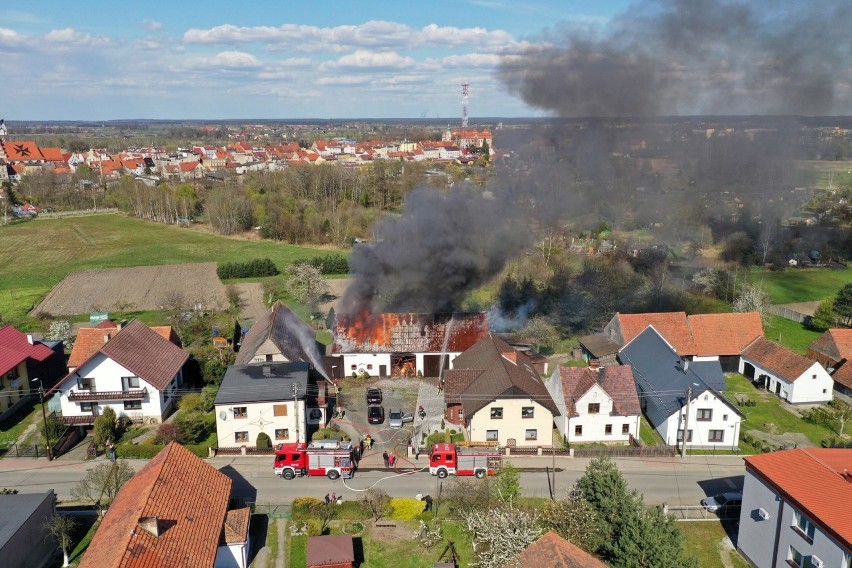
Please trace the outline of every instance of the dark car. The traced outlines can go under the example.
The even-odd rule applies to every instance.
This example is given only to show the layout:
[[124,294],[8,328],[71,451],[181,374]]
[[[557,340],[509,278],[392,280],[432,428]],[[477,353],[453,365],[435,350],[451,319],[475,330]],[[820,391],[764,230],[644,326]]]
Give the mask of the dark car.
[[742,493],[738,492],[729,492],[702,499],[701,504],[708,512],[720,512],[733,510],[737,510],[741,507],[742,501]]
[[383,399],[382,392],[379,388],[372,387],[367,389],[366,394],[366,400],[368,405],[381,404]]
[[371,424],[383,424],[385,417],[384,408],[381,406],[370,406],[368,409],[368,422]]

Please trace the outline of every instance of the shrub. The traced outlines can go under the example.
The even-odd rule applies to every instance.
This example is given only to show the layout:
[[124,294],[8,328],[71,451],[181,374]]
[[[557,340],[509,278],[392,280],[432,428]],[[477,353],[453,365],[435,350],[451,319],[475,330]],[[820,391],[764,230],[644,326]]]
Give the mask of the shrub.
[[164,447],[162,444],[142,444],[138,445],[134,444],[119,444],[115,446],[117,458],[134,459],[151,459],[157,455]]
[[157,444],[161,444],[165,445],[173,441],[181,441],[177,427],[174,423],[163,423],[159,425],[155,439]]
[[321,274],[346,274],[349,272],[348,259],[346,255],[337,253],[313,257],[296,263],[306,264],[319,270]]
[[256,259],[244,262],[236,262],[220,264],[217,269],[217,274],[220,279],[245,278],[254,277],[275,276],[281,273],[270,258]]
[[271,448],[271,440],[269,436],[265,433],[261,432],[257,438],[256,445],[257,449],[262,450]]
[[215,416],[199,412],[183,412],[181,411],[175,420],[180,438],[187,444],[196,444],[205,440],[215,429]]
[[412,498],[391,498],[390,503],[392,510],[389,516],[390,519],[404,521],[408,521],[417,520],[424,511],[425,503],[420,500]]
[[204,412],[204,402],[200,393],[192,393],[182,396],[178,404],[178,408],[182,411],[187,412]]
[[317,440],[349,440],[349,436],[344,432],[335,430],[331,428],[323,428],[318,430],[312,435],[311,439],[316,441]]
[[312,508],[325,503],[321,500],[313,497],[297,497],[292,501],[291,509],[293,518],[305,518],[310,516]]

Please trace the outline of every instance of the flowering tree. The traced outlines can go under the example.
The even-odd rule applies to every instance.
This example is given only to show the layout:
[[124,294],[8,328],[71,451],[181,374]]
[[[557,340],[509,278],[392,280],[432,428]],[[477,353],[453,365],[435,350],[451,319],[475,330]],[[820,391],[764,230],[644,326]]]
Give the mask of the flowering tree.
[[460,514],[472,536],[473,549],[477,556],[475,566],[483,568],[502,568],[513,561],[514,557],[535,541],[543,533],[538,523],[538,516],[534,513],[509,506],[496,508],[486,512],[468,511]]
[[71,324],[66,320],[59,320],[51,322],[48,332],[45,334],[45,338],[51,340],[61,340],[65,349],[72,349],[74,341],[71,329]]

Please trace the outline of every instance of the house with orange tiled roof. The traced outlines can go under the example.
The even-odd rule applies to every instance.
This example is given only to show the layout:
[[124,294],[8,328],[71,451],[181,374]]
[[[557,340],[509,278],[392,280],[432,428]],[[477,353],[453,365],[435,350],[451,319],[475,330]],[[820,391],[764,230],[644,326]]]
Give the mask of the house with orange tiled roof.
[[834,389],[845,395],[852,395],[852,344],[852,329],[838,329],[828,330],[808,345],[807,350],[807,357],[822,364],[831,375],[834,382]]
[[542,568],[608,568],[605,563],[553,532],[549,531],[542,536],[516,556],[513,560],[506,564],[505,568],[529,567]]
[[154,424],[159,423],[169,415],[175,402],[176,391],[183,383],[183,367],[189,355],[168,338],[171,334],[170,328],[156,331],[137,319],[122,328],[110,327],[93,328],[79,336],[74,346],[82,351],[78,354],[72,350],[72,369],[50,392],[59,391],[63,423],[70,425],[93,425],[95,418],[110,406],[118,416]]
[[833,398],[834,381],[829,373],[816,361],[807,358],[773,341],[761,337],[754,340],[743,352],[740,363],[739,372],[754,382],[757,386],[775,394],[780,398],[792,404],[810,404],[830,402]]
[[250,543],[249,532],[250,508],[238,505],[231,508],[233,483],[231,479],[179,444],[171,442],[122,486],[103,518],[80,563],[78,568],[232,568],[246,568],[249,564]]
[[774,452],[746,457],[742,504],[739,520],[737,549],[754,567],[845,567],[852,565],[852,517],[848,514],[852,507],[852,449],[808,448]]
[[632,370],[629,365],[620,365],[601,367],[596,360],[591,360],[588,367],[558,367],[545,384],[560,413],[554,420],[557,428],[568,443],[626,443],[639,436],[641,409]]
[[764,336],[764,329],[760,315],[756,312],[745,313],[724,313],[691,315],[686,318],[694,341],[695,349],[694,360],[719,360],[723,370],[732,372],[736,370],[742,352],[754,339]]
[[651,326],[670,343],[681,357],[689,357],[696,354],[696,348],[685,312],[623,314],[618,311],[610,322],[604,327],[603,334],[618,345],[625,345],[631,341],[648,327]]

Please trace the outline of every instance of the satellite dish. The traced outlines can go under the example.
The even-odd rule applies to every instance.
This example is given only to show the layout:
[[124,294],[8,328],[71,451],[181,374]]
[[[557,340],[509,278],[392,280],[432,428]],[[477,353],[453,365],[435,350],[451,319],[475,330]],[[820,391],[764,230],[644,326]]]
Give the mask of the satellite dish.
[[224,421],[225,420],[226,420],[227,415],[226,411],[222,410],[221,410],[219,414],[219,418]]

